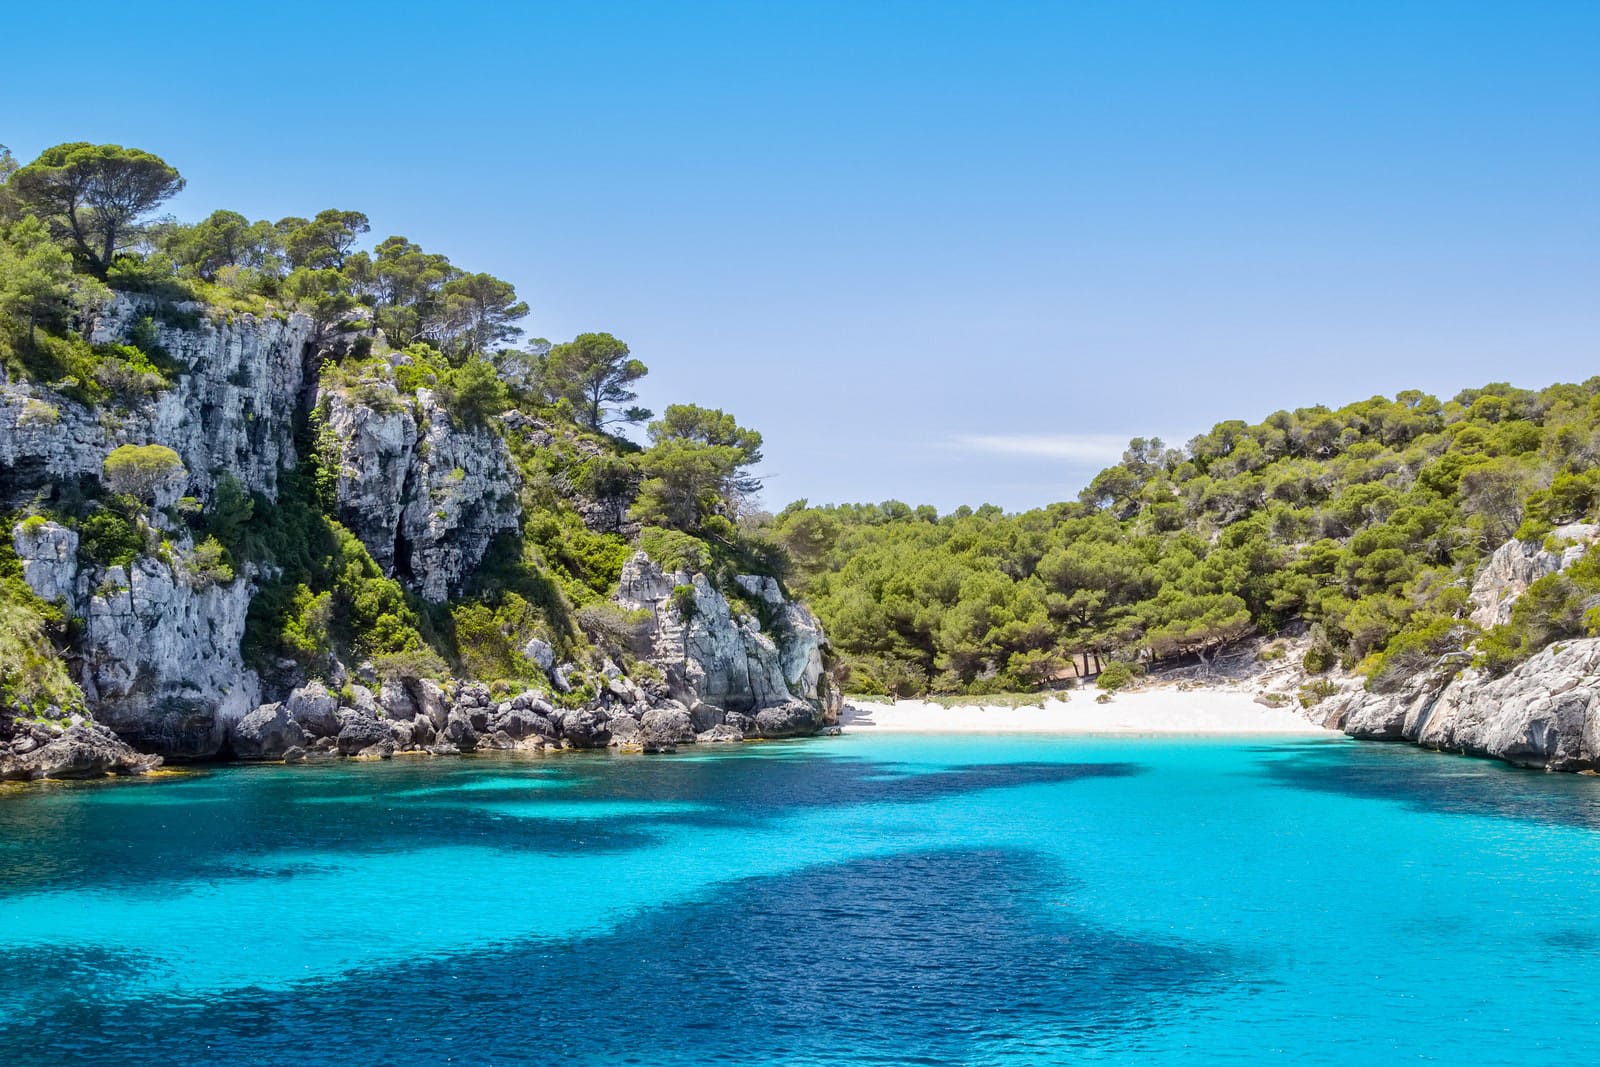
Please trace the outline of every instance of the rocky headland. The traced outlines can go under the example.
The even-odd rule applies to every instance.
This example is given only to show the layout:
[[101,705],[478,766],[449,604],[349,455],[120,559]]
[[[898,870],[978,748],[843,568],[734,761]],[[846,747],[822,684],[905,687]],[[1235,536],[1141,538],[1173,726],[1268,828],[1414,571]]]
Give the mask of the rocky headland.
[[[369,362],[362,378],[317,373],[330,345],[305,314],[220,314],[194,305],[178,309],[189,321],[161,322],[156,342],[183,371],[148,403],[116,408],[80,402],[67,385],[0,377],[0,504],[28,513],[5,532],[28,589],[71,621],[65,659],[83,706],[35,708],[0,715],[0,778],[78,777],[149,770],[164,760],[385,758],[404,751],[439,755],[489,749],[627,748],[666,753],[683,744],[811,735],[834,725],[840,700],[826,668],[827,643],[817,619],[769,576],[665,567],[634,549],[596,626],[558,634],[542,623],[502,635],[526,667],[521,688],[435,671],[398,672],[340,653],[315,663],[245,654],[253,602],[276,576],[272,563],[247,560],[219,570],[180,513],[206,511],[225,478],[270,505],[312,441],[329,476],[329,510],[424,613],[447,606],[477,579],[497,539],[515,539],[529,517],[521,491],[526,471],[599,450],[560,427],[511,409],[474,422],[451,415],[429,388],[400,391],[393,378],[410,360],[401,352]],[[129,558],[112,564],[91,557],[73,525],[34,508],[40,502],[72,502],[96,495],[108,453],[125,444],[166,446],[181,459],[182,473],[155,486],[149,540]],[[624,478],[595,492],[560,484],[586,528],[619,538],[637,481]],[[151,317],[153,301],[119,293],[85,330],[91,342],[122,342]],[[312,411],[321,427],[314,439],[306,428]]]
[[[1436,750],[1500,759],[1520,766],[1556,771],[1600,771],[1600,638],[1579,637],[1555,642],[1497,678],[1461,655],[1444,657],[1387,691],[1374,691],[1355,678],[1340,678],[1337,689],[1306,711],[1317,722],[1360,739],[1410,742]],[[1471,621],[1484,629],[1510,620],[1513,606],[1536,580],[1571,568],[1600,537],[1600,525],[1574,524],[1557,529],[1553,539],[1563,547],[1554,550],[1537,543],[1512,540],[1499,547],[1479,570],[1471,591]]]

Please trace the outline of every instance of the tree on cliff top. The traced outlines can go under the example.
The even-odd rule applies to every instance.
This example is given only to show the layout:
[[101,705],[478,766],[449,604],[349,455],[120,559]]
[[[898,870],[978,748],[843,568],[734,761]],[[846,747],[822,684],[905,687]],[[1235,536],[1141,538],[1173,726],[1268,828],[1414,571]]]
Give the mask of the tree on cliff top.
[[138,149],[74,142],[48,148],[35,161],[17,171],[7,187],[25,208],[40,216],[72,241],[78,254],[96,275],[104,279],[118,250],[128,244],[137,231],[137,219],[182,189],[185,183],[179,172],[159,157]]
[[608,333],[584,333],[570,342],[552,347],[546,363],[546,380],[557,394],[571,400],[577,412],[578,421],[595,431],[614,421],[639,422],[650,417],[650,411],[635,407],[618,410],[616,406],[629,403],[637,398],[637,393],[629,387],[648,373],[644,363],[630,357],[628,346]]
[[513,284],[484,273],[461,275],[445,283],[442,289],[449,334],[445,339],[447,352],[458,357],[483,355],[502,342],[515,338],[524,331],[514,324],[529,313],[528,303],[518,300]]
[[320,212],[311,220],[295,217],[282,219],[276,225],[291,265],[296,269],[322,270],[343,268],[359,237],[371,229],[366,214],[356,211],[329,209]]
[[721,411],[689,405],[669,405],[662,419],[649,425],[653,445],[638,461],[645,478],[632,511],[636,518],[644,522],[668,526],[692,533],[702,532],[714,514],[730,520],[738,515],[745,500],[760,488],[760,482],[748,473],[748,468],[760,460],[761,434],[737,425],[733,417]]
[[0,224],[15,218],[17,206],[9,183],[19,167],[12,152],[7,146],[0,144]]

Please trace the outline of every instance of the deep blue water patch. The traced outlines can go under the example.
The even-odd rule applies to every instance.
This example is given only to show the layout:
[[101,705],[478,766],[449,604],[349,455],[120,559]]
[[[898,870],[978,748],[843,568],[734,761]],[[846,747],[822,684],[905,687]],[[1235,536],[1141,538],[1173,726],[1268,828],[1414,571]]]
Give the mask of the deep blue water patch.
[[1110,933],[1072,915],[1061,874],[1032,855],[981,849],[872,858],[722,886],[704,899],[648,911],[604,937],[527,942],[488,952],[378,970],[276,992],[244,991],[205,1000],[165,997],[129,1002],[65,990],[33,1017],[0,1023],[0,1039],[8,1049],[48,1049],[57,1063],[125,1063],[131,1049],[142,1061],[169,1063],[282,1063],[289,1048],[296,1063],[709,1063],[760,1064],[785,1061],[900,1064],[963,1062],[974,1047],[1004,1041],[1024,1054],[1041,1031],[1057,1042],[1100,1044],[1121,1027],[1139,1026],[1215,981],[1223,961],[1218,954]]
[[1258,748],[1267,758],[1259,769],[1275,783],[1295,789],[1320,791],[1356,798],[1390,801],[1430,813],[1485,816],[1600,830],[1600,777],[1533,771],[1490,760],[1459,757],[1396,743],[1332,745],[1318,742]]
[[[684,825],[742,825],[803,808],[923,802],[982,790],[1130,775],[1137,771],[1129,762],[1024,762],[908,771],[892,763],[826,756],[791,748],[756,758],[738,751],[691,759],[566,755],[542,760],[506,757],[333,766],[233,768],[162,783],[88,783],[49,787],[51,794],[0,796],[0,896],[54,886],[111,885],[158,893],[186,880],[261,875],[260,857],[333,845],[344,854],[385,853],[439,846],[473,845],[554,855],[632,852],[654,842],[653,831]],[[544,799],[573,804],[637,803],[626,819],[518,819],[492,809],[496,802],[528,802],[534,809]],[[508,780],[504,788],[460,790],[487,774]],[[543,791],[553,776],[564,788]]]

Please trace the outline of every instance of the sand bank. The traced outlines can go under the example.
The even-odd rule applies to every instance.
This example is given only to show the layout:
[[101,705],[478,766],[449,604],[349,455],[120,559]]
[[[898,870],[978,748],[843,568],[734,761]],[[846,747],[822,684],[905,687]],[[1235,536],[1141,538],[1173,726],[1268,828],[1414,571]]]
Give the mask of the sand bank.
[[972,704],[950,707],[926,701],[903,700],[892,703],[855,699],[847,700],[839,720],[845,732],[995,733],[1023,732],[1076,734],[1168,735],[1295,734],[1335,736],[1334,732],[1309,723],[1293,707],[1272,708],[1256,702],[1254,692],[1224,687],[1185,690],[1155,687],[1117,694],[1110,703],[1097,703],[1095,689],[1073,691],[1067,700],[1048,700],[1044,706],[1007,707],[982,704],[982,697],[975,697]]

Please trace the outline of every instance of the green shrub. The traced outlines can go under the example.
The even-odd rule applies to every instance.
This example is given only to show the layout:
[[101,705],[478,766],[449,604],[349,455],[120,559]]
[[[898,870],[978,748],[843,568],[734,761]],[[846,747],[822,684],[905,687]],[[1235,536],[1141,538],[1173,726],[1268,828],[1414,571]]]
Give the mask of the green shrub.
[[649,609],[630,611],[606,600],[580,607],[574,616],[581,630],[596,642],[624,648],[635,647],[649,634],[653,616]]
[[100,508],[91,513],[79,525],[79,557],[85,563],[102,567],[125,566],[130,564],[144,551],[145,541],[135,523],[125,515],[109,508]]
[[1332,669],[1337,664],[1337,656],[1331,649],[1323,645],[1315,644],[1307,650],[1302,659],[1302,665],[1307,672],[1313,674],[1322,674]]
[[407,651],[376,655],[372,660],[374,670],[383,682],[396,683],[413,682],[422,679],[442,679],[450,676],[450,666],[431,648],[421,647]]
[[[1414,678],[1450,661],[1453,654],[1460,654],[1477,629],[1470,624],[1450,616],[1418,611],[1367,666],[1368,687],[1377,692],[1393,691]],[[1465,666],[1466,658],[1463,654],[1456,667]]]
[[1586,605],[1600,584],[1600,556],[1592,549],[1566,572],[1547,575],[1534,581],[1513,604],[1509,621],[1491,628],[1480,637],[1474,647],[1474,664],[1495,676],[1502,675],[1555,641],[1595,633],[1600,619]]
[[522,655],[519,625],[527,625],[526,602],[511,594],[500,611],[483,602],[469,601],[452,606],[450,616],[459,663],[464,676],[484,681],[531,678],[539,673],[538,669]]
[[94,347],[96,363],[92,373],[93,379],[109,399],[127,407],[138,407],[172,386],[172,381],[152,360],[146,352],[132,345],[106,344]]
[[333,609],[331,592],[314,593],[307,585],[301,584],[295,587],[287,610],[284,614],[278,634],[278,641],[281,649],[304,664],[310,665],[332,654],[331,624]]
[[697,611],[696,592],[695,587],[691,584],[682,584],[674,587],[670,595],[670,603],[684,622],[688,623],[694,619]]
[[128,343],[152,360],[168,358],[168,354],[165,348],[160,344],[158,327],[153,317],[147,315],[137,320],[129,330]]
[[609,453],[593,457],[582,464],[573,479],[574,489],[591,497],[601,498],[624,495],[632,489],[638,478],[636,468],[626,458]]
[[572,602],[582,604],[605,598],[615,591],[623,566],[634,551],[623,537],[589,530],[578,515],[569,508],[555,510],[544,509],[529,515],[524,526],[524,535],[528,543],[536,548],[539,561],[555,573]]
[[402,410],[399,395],[394,388],[386,384],[370,382],[362,382],[351,387],[349,394],[352,402],[385,416],[394,414]]
[[225,547],[214,537],[208,537],[194,546],[188,565],[191,582],[199,589],[213,585],[230,583],[234,577],[234,572],[228,561]]
[[1133,683],[1136,679],[1139,672],[1134,664],[1124,660],[1111,660],[1104,665],[1096,680],[1096,687],[1103,692],[1113,693]]
[[112,492],[127,495],[141,502],[148,501],[159,484],[183,471],[181,459],[173,449],[158,444],[136,445],[121,445],[107,455],[103,462],[103,480]]
[[705,543],[689,534],[662,527],[645,527],[639,534],[638,545],[658,566],[668,571],[703,572],[709,567],[710,557]]
[[9,537],[0,537],[0,713],[36,717],[46,714],[53,707],[64,713],[84,710],[83,695],[74,682],[56,643],[65,640],[65,622],[61,609],[38,598],[22,577],[22,568]]
[[476,357],[445,375],[438,388],[439,397],[448,411],[466,426],[481,426],[491,417],[502,413],[509,405],[508,391],[490,362]]
[[1309,709],[1324,700],[1334,695],[1339,691],[1339,687],[1329,679],[1319,678],[1306,683],[1299,688],[1297,696],[1302,708]]
[[60,420],[60,411],[56,406],[33,398],[27,398],[24,403],[23,408],[17,419],[18,428],[40,427],[45,428],[54,427]]
[[59,624],[52,625],[51,613],[26,591],[19,578],[12,583],[0,578],[0,712],[30,717],[42,716],[52,708],[64,713],[84,710],[83,695],[71,678],[66,664],[51,639],[51,633]]

